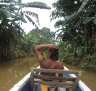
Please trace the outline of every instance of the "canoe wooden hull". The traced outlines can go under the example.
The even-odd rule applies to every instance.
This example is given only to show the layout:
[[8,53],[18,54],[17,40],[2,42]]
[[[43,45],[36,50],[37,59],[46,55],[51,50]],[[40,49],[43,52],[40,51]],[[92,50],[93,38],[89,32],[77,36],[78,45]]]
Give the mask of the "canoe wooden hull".
[[[32,91],[31,88],[30,80],[30,76],[31,72],[29,73],[21,80],[16,84],[13,86],[14,87],[9,90],[10,91]],[[93,91],[91,90],[80,80],[76,89],[76,91]],[[36,91],[40,91],[40,86],[36,86]],[[66,67],[64,68],[67,70],[68,70]],[[61,91],[65,91],[67,90],[63,90]],[[73,76],[75,75],[70,75]]]

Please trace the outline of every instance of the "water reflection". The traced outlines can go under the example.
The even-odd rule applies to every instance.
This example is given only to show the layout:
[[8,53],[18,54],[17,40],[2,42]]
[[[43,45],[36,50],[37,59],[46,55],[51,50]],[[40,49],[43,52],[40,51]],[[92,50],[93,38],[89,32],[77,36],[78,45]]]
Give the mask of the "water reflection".
[[81,79],[92,91],[96,91],[96,73],[91,72],[83,70],[78,67],[73,66],[68,64],[65,64],[69,69],[74,70],[78,70],[82,72],[81,75]]
[[16,61],[12,60],[14,61],[0,63],[0,91],[9,91],[9,89],[23,77],[29,72],[31,71],[31,68],[35,66],[36,68],[37,64],[34,63],[36,63],[35,60],[34,60],[31,58],[27,58],[25,59],[14,60]]

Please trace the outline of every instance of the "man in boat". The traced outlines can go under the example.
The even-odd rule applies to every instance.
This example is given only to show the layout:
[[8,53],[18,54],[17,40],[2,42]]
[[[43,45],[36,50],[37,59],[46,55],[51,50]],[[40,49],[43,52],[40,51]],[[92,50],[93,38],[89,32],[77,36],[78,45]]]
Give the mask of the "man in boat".
[[[58,48],[55,44],[40,44],[42,45],[37,45],[35,48],[35,50],[38,60],[40,64],[41,69],[42,68],[49,69],[64,69],[63,63],[59,62],[58,57],[59,59],[59,55]],[[46,50],[45,49],[47,50],[46,56],[48,57],[44,58],[42,54],[42,50]],[[48,75],[49,75],[49,74],[48,73]],[[51,75],[52,75],[52,74],[51,73]]]
[[[39,62],[41,68],[50,69],[64,69],[64,68],[63,64],[59,62],[58,58],[59,56],[58,47],[54,44],[40,44],[42,45],[38,45],[35,47],[35,51]],[[48,86],[41,84],[41,85],[42,90],[40,91],[48,91]],[[44,72],[46,73],[43,72],[40,74],[50,76],[54,76],[57,74],[52,73],[48,73]],[[42,53],[44,49],[44,53],[46,49],[47,50],[46,57],[47,58],[44,58]],[[57,91],[58,88],[56,87],[55,86],[54,91]],[[63,76],[63,74],[58,74],[58,76]],[[49,89],[53,89],[51,88],[49,87]]]

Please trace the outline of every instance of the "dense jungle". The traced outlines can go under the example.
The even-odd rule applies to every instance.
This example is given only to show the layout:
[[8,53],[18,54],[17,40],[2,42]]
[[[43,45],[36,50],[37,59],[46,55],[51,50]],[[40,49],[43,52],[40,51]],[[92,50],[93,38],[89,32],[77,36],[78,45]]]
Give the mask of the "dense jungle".
[[[10,88],[18,81],[30,71],[31,67],[36,67],[39,65],[37,61],[34,60],[36,60],[35,53],[34,49],[36,45],[41,44],[55,43],[59,48],[59,57],[60,61],[64,63],[68,68],[78,70],[82,70],[82,72],[83,76],[81,78],[91,89],[95,91],[96,89],[95,79],[96,75],[96,0],[57,0],[52,4],[52,8],[54,8],[52,11],[50,16],[50,20],[52,21],[56,20],[55,24],[54,26],[56,30],[51,31],[51,29],[44,27],[41,29],[38,27],[40,22],[39,21],[39,15],[36,13],[31,11],[23,10],[26,8],[36,8],[48,10],[52,9],[46,4],[45,3],[36,1],[36,2],[23,3],[22,0],[0,0],[0,78],[2,78],[0,81],[0,87],[2,91],[6,91]],[[32,29],[27,34],[21,26],[24,23],[28,24],[26,23],[29,22],[32,24]],[[34,17],[36,21],[36,22],[31,18]]]
[[[39,23],[38,14],[35,13],[30,11],[23,11],[22,8],[29,7],[33,8],[33,7],[37,8],[50,9],[46,4],[40,2],[34,3],[22,3],[22,1],[20,0],[12,4],[12,1],[9,0],[9,1],[4,0],[5,3],[10,3],[10,5],[2,4],[3,1],[0,1],[1,2],[0,7],[0,62],[7,61],[14,59],[24,58],[25,57],[34,55],[34,49],[35,45],[43,43],[54,43],[58,44],[60,53],[60,60],[67,63],[78,66],[84,69],[89,70],[96,72],[96,0],[57,0],[57,1],[53,3],[53,7],[55,8],[50,16],[50,19],[53,20],[58,18],[58,21],[57,21],[54,26],[59,29],[58,30],[54,32],[49,29],[45,27],[41,29],[38,28],[38,25],[34,24],[36,23],[29,17],[31,16],[35,17]],[[36,28],[31,30],[29,33],[24,32],[20,25],[24,22],[25,23],[27,23],[25,17],[29,20],[31,24],[35,26]],[[57,36],[55,33],[59,31],[60,31]]]

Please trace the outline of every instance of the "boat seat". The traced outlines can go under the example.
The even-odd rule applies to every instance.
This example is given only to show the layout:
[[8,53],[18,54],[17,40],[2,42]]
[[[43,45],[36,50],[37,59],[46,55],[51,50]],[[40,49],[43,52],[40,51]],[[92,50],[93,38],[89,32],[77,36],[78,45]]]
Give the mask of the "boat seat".
[[[30,79],[31,83],[32,91],[34,91],[34,88],[35,84],[42,84],[46,85],[50,88],[54,87],[55,88],[61,88],[59,87],[63,88],[66,88],[66,91],[75,91],[76,88],[78,84],[79,78],[79,74],[80,72],[79,71],[67,70],[53,69],[46,69],[36,68],[31,72]],[[47,73],[51,74],[49,73],[56,74],[56,76],[54,76],[42,75],[41,73],[45,73],[49,74]],[[69,75],[74,74],[75,76],[74,77]],[[59,74],[63,74],[63,76],[59,76]],[[58,91],[57,89],[56,91]]]

